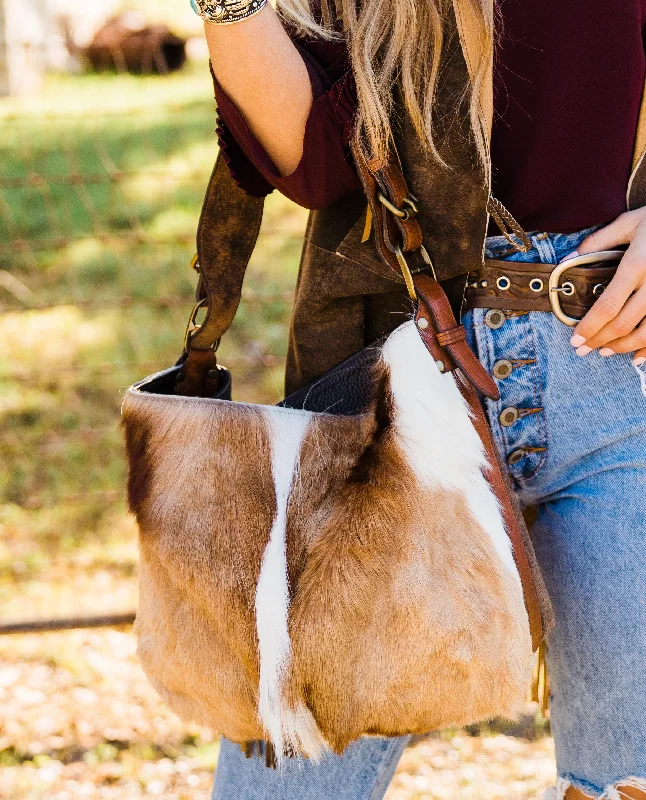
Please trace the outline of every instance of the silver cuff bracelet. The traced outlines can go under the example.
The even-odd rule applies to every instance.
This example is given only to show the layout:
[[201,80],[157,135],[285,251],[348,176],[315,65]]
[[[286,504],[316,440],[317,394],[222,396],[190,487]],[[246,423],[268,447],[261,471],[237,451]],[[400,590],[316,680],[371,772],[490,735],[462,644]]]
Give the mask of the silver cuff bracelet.
[[243,21],[259,12],[265,7],[267,0],[193,0],[193,4],[200,16],[207,22],[215,24],[231,24]]

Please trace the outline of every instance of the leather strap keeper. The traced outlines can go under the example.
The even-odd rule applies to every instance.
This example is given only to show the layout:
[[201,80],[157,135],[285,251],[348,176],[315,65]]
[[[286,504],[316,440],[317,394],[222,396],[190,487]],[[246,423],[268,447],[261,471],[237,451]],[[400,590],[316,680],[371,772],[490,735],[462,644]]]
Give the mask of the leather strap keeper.
[[[550,277],[558,265],[490,260],[486,260],[483,267],[476,272],[469,273],[465,297],[465,309],[490,308],[517,311],[552,311],[549,283]],[[618,251],[614,259],[594,261],[584,266],[573,266],[562,273],[559,282],[559,300],[562,311],[570,317],[582,318],[601,295],[615,274],[623,253]]]

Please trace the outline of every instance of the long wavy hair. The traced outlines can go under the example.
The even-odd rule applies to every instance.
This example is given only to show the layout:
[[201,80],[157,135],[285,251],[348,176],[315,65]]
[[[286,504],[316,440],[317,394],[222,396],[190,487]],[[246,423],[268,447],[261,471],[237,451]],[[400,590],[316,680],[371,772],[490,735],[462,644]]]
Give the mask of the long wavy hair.
[[[286,20],[307,35],[329,39],[338,38],[341,24],[348,46],[358,94],[357,132],[366,156],[382,159],[387,155],[392,139],[391,124],[395,94],[393,88],[397,86],[405,109],[424,147],[432,157],[443,163],[437,147],[432,112],[438,81],[443,41],[444,18],[452,5],[451,0],[328,0],[276,0],[278,10]],[[480,159],[487,170],[489,161],[489,147],[488,134],[479,99],[483,83],[488,77],[494,45],[494,15],[488,0],[469,0],[481,24],[481,63],[474,67],[468,88],[471,125]]]

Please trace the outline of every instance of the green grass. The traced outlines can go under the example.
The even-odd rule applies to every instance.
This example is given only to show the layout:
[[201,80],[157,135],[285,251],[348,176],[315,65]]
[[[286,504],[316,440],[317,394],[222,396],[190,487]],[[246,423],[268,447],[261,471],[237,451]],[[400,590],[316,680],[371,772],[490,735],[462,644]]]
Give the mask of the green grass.
[[[196,280],[189,266],[202,197],[217,151],[214,102],[206,64],[164,78],[111,75],[51,78],[43,99],[0,103],[0,275],[11,276],[0,285],[0,502],[0,570],[0,604],[24,617],[47,606],[47,592],[33,590],[39,578],[46,579],[50,560],[91,554],[90,564],[108,557],[112,564],[135,563],[134,532],[123,503],[125,469],[118,411],[124,390],[136,379],[177,360]],[[280,397],[288,326],[289,300],[296,274],[305,213],[277,195],[268,200],[264,235],[254,256],[247,283],[253,290],[222,347],[222,359],[232,367],[238,397],[272,403]],[[65,181],[70,174],[81,176],[81,183]],[[21,599],[20,586],[26,591],[27,605]]]

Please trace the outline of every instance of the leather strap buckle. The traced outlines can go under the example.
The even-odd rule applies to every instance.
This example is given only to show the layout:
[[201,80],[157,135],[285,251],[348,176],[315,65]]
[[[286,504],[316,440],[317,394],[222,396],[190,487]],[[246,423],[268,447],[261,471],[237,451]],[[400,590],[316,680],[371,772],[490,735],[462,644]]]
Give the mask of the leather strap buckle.
[[573,268],[606,261],[615,261],[623,257],[625,251],[611,250],[581,255],[567,260],[556,266],[551,272],[548,284],[550,305],[555,316],[564,324],[571,327],[575,326],[580,322],[579,318],[572,317],[566,314],[561,307],[560,298],[561,292],[569,296],[574,293],[574,287],[571,283],[560,286],[561,276],[568,270]]

